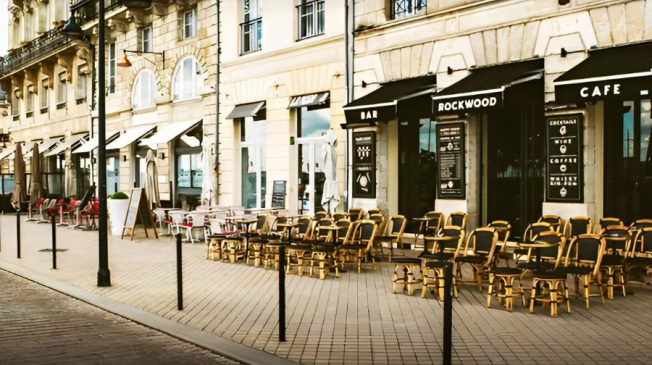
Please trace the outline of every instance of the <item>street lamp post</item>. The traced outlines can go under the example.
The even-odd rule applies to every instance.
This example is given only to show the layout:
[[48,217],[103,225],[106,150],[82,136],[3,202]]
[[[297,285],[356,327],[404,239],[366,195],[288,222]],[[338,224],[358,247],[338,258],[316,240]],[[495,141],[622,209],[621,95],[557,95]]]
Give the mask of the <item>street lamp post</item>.
[[108,242],[107,211],[107,187],[106,158],[106,137],[105,92],[106,88],[105,69],[105,11],[104,0],[98,0],[99,5],[98,18],[98,107],[98,172],[99,220],[99,269],[97,275],[97,285],[100,287],[106,287],[111,285],[110,271],[108,264]]

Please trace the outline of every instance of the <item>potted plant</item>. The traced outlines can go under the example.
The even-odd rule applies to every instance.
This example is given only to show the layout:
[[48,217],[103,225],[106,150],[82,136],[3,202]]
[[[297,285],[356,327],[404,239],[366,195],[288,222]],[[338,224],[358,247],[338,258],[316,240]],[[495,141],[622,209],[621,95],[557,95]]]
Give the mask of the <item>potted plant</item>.
[[120,236],[123,230],[124,222],[127,214],[129,203],[129,196],[123,192],[117,192],[109,197],[108,202],[108,207],[109,219],[111,231],[111,235],[116,236]]

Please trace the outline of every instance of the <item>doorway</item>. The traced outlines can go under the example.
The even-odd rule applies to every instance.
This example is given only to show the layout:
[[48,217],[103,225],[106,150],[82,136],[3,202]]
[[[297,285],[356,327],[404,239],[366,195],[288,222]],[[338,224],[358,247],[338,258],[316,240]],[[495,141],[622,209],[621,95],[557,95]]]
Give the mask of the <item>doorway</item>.
[[107,156],[106,162],[107,166],[107,195],[111,195],[119,191],[120,191],[120,177],[119,158],[119,154],[112,154]]
[[266,180],[265,147],[262,145],[254,145],[242,144],[241,153],[241,158],[242,164],[241,168],[242,174],[242,205],[246,208],[265,208]]
[[299,166],[298,197],[299,205],[298,209],[301,214],[313,215],[317,212],[325,210],[321,203],[324,185],[326,179],[323,167],[322,158],[322,151],[327,142],[322,138],[309,138],[299,140],[299,147],[298,156]]
[[399,214],[404,215],[408,218],[407,232],[416,232],[420,226],[411,218],[422,217],[429,211],[433,211],[436,197],[436,189],[437,173],[435,121],[427,118],[410,121],[400,121],[399,126],[399,177]]
[[604,177],[605,181],[604,200],[604,217],[619,217],[625,224],[629,224],[637,219],[648,218],[652,215],[652,151],[650,147],[652,132],[651,103],[649,99],[630,101],[613,101],[605,102],[604,139]]
[[485,225],[496,220],[506,220],[512,225],[511,236],[519,240],[529,224],[537,221],[541,215],[544,195],[545,132],[543,84],[540,79],[531,82],[512,86],[505,93],[503,109],[495,112],[479,115],[478,121],[482,125],[479,129],[480,161],[481,175],[479,210],[482,214],[481,224]]

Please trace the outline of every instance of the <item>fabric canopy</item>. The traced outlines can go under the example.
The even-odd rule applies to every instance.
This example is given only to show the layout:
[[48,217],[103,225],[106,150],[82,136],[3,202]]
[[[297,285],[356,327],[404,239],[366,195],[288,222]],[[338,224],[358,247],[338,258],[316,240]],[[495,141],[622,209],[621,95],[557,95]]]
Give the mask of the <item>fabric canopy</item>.
[[[39,153],[43,153],[50,150],[50,149],[62,140],[62,138],[53,138],[45,141],[40,144],[39,145]],[[26,158],[31,158],[34,150],[32,147],[24,156]]]
[[250,117],[255,117],[265,106],[265,101],[261,102],[258,102],[246,104],[236,105],[233,110],[229,114],[225,119],[232,119]]
[[0,154],[0,161],[5,159],[13,155],[16,149],[16,145],[12,146],[10,146],[5,148]]
[[320,105],[324,104],[329,101],[329,96],[330,96],[329,92],[322,92],[313,94],[306,95],[293,97],[288,107],[289,109],[295,108],[299,108],[309,106],[313,106]]
[[77,134],[65,139],[63,142],[59,142],[56,147],[49,152],[45,155],[46,157],[55,156],[64,153],[68,148],[72,148],[75,144],[80,143],[84,138],[84,143],[89,134]]
[[149,133],[157,127],[155,126],[141,126],[128,129],[121,135],[112,142],[106,146],[106,149],[109,150],[121,149],[126,147],[138,140]]
[[[420,95],[420,92],[425,90],[427,94],[431,94],[436,86],[436,76],[424,76],[415,78],[394,81],[383,84],[380,88],[344,106],[346,118],[346,123],[342,124],[342,128],[352,128],[372,125],[378,121],[388,121],[397,118],[398,101],[414,95]],[[430,110],[428,107],[428,116]]]
[[[92,151],[97,148],[99,144],[98,141],[99,140],[98,136],[97,136],[92,139],[84,144],[79,148],[72,153],[74,153],[78,154],[79,153],[88,153]],[[119,131],[114,131],[110,132],[106,132],[106,142],[110,142],[119,135]]]
[[501,108],[503,103],[503,92],[510,86],[542,78],[544,67],[542,59],[534,60],[473,69],[471,74],[454,84],[433,95],[434,106],[433,111],[434,115],[487,110]]
[[555,99],[559,102],[576,102],[593,101],[603,99],[635,99],[643,95],[649,95],[649,91],[652,86],[652,44],[647,43],[635,45],[622,46],[590,51],[588,58],[553,81],[555,88]]
[[155,146],[159,144],[164,144],[168,143],[180,135],[185,133],[196,126],[203,121],[200,119],[198,120],[193,120],[181,122],[176,122],[159,129],[159,131],[151,137],[143,139],[139,145],[142,146]]

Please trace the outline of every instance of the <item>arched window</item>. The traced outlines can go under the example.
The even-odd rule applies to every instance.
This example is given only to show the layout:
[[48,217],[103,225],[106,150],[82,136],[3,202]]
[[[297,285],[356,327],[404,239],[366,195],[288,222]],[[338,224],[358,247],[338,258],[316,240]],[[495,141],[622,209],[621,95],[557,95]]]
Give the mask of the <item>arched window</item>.
[[137,77],[134,83],[132,95],[132,105],[134,109],[140,109],[154,106],[154,99],[158,94],[155,76],[151,70],[143,70]]
[[194,57],[189,57],[182,60],[175,70],[173,93],[173,100],[175,101],[191,99],[199,96],[200,90],[203,83],[203,78],[201,74],[201,69],[199,64]]

